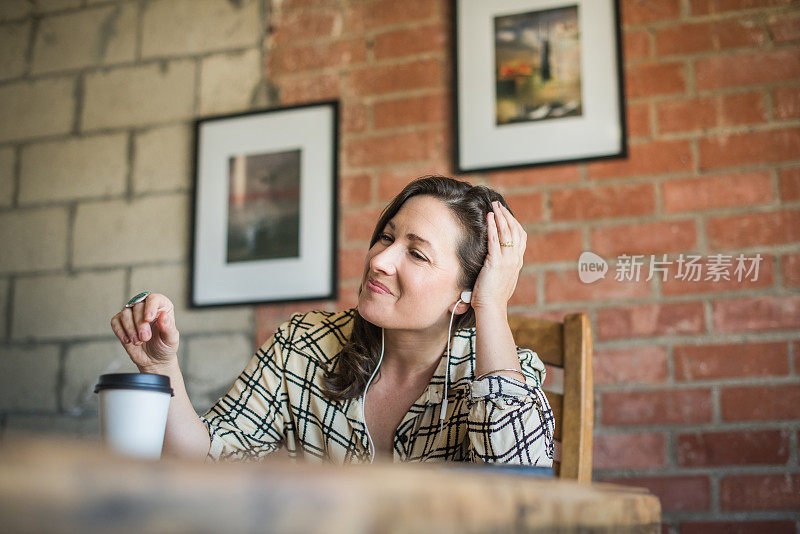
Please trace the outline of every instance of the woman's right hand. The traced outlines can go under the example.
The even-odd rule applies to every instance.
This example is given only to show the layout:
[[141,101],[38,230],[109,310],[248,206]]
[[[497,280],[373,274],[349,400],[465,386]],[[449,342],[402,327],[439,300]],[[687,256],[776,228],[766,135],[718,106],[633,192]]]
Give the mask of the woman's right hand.
[[111,327],[133,362],[143,372],[157,372],[177,363],[177,354],[179,343],[179,333],[175,325],[174,308],[173,304],[166,296],[156,293],[150,293],[145,300],[136,304],[131,308],[124,308],[110,319]]

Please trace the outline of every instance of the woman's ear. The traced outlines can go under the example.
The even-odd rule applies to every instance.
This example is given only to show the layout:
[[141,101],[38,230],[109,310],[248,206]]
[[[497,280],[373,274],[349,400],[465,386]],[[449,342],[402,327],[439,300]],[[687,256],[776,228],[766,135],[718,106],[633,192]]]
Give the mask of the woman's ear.
[[450,309],[451,313],[455,313],[456,315],[460,315],[466,313],[470,309],[470,305],[471,304],[459,301]]

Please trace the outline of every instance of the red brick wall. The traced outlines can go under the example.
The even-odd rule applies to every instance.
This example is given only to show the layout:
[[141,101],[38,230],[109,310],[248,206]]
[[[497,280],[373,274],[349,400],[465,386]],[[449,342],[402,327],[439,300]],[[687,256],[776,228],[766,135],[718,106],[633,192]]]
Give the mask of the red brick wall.
[[[791,510],[800,509],[800,377],[800,2],[788,0],[622,0],[629,153],[628,159],[472,174],[463,178],[501,190],[530,234],[526,261],[510,311],[555,318],[576,310],[589,312],[594,327],[596,394],[595,478],[646,486],[662,498],[666,532],[795,532],[799,527]],[[381,207],[415,175],[431,172],[452,173],[451,4],[440,0],[285,0],[271,5],[271,35],[265,68],[282,105],[338,98],[342,102],[340,189],[340,301],[260,307],[258,342],[293,311],[314,308],[339,309],[353,304],[368,238]],[[757,281],[749,282],[613,281],[613,276],[589,286],[576,280],[576,260],[582,250],[590,250],[612,261],[620,254],[679,254],[764,256]]]

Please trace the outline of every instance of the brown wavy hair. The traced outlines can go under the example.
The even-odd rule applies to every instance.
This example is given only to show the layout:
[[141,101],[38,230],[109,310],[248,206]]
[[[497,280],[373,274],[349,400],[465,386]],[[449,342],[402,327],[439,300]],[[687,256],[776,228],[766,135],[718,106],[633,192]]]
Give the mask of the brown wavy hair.
[[[459,285],[462,290],[472,289],[487,256],[487,213],[492,210],[492,201],[498,201],[508,209],[506,201],[499,193],[483,185],[474,186],[470,183],[439,175],[427,175],[412,181],[389,203],[380,216],[371,237],[369,248],[375,245],[388,223],[397,213],[406,201],[415,195],[429,195],[441,201],[449,208],[464,231],[456,249],[461,268]],[[365,320],[356,311],[352,333],[332,367],[326,371],[323,382],[323,393],[331,399],[337,401],[355,398],[361,395],[368,380],[378,363],[381,346],[381,328]],[[454,318],[454,331],[475,326],[474,310],[470,307],[468,311]]]

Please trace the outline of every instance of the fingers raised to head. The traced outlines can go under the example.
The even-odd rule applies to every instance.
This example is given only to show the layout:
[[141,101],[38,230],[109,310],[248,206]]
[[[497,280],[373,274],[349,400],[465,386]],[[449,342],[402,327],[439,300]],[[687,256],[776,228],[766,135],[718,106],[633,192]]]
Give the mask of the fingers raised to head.
[[498,230],[496,222],[496,214],[493,212],[488,212],[487,217],[488,222],[487,231],[488,249],[488,253],[493,256],[501,254],[499,243],[499,239]]
[[495,216],[500,242],[505,242],[513,240],[513,235],[506,219],[506,213],[503,209],[501,204],[498,202],[493,204]]

